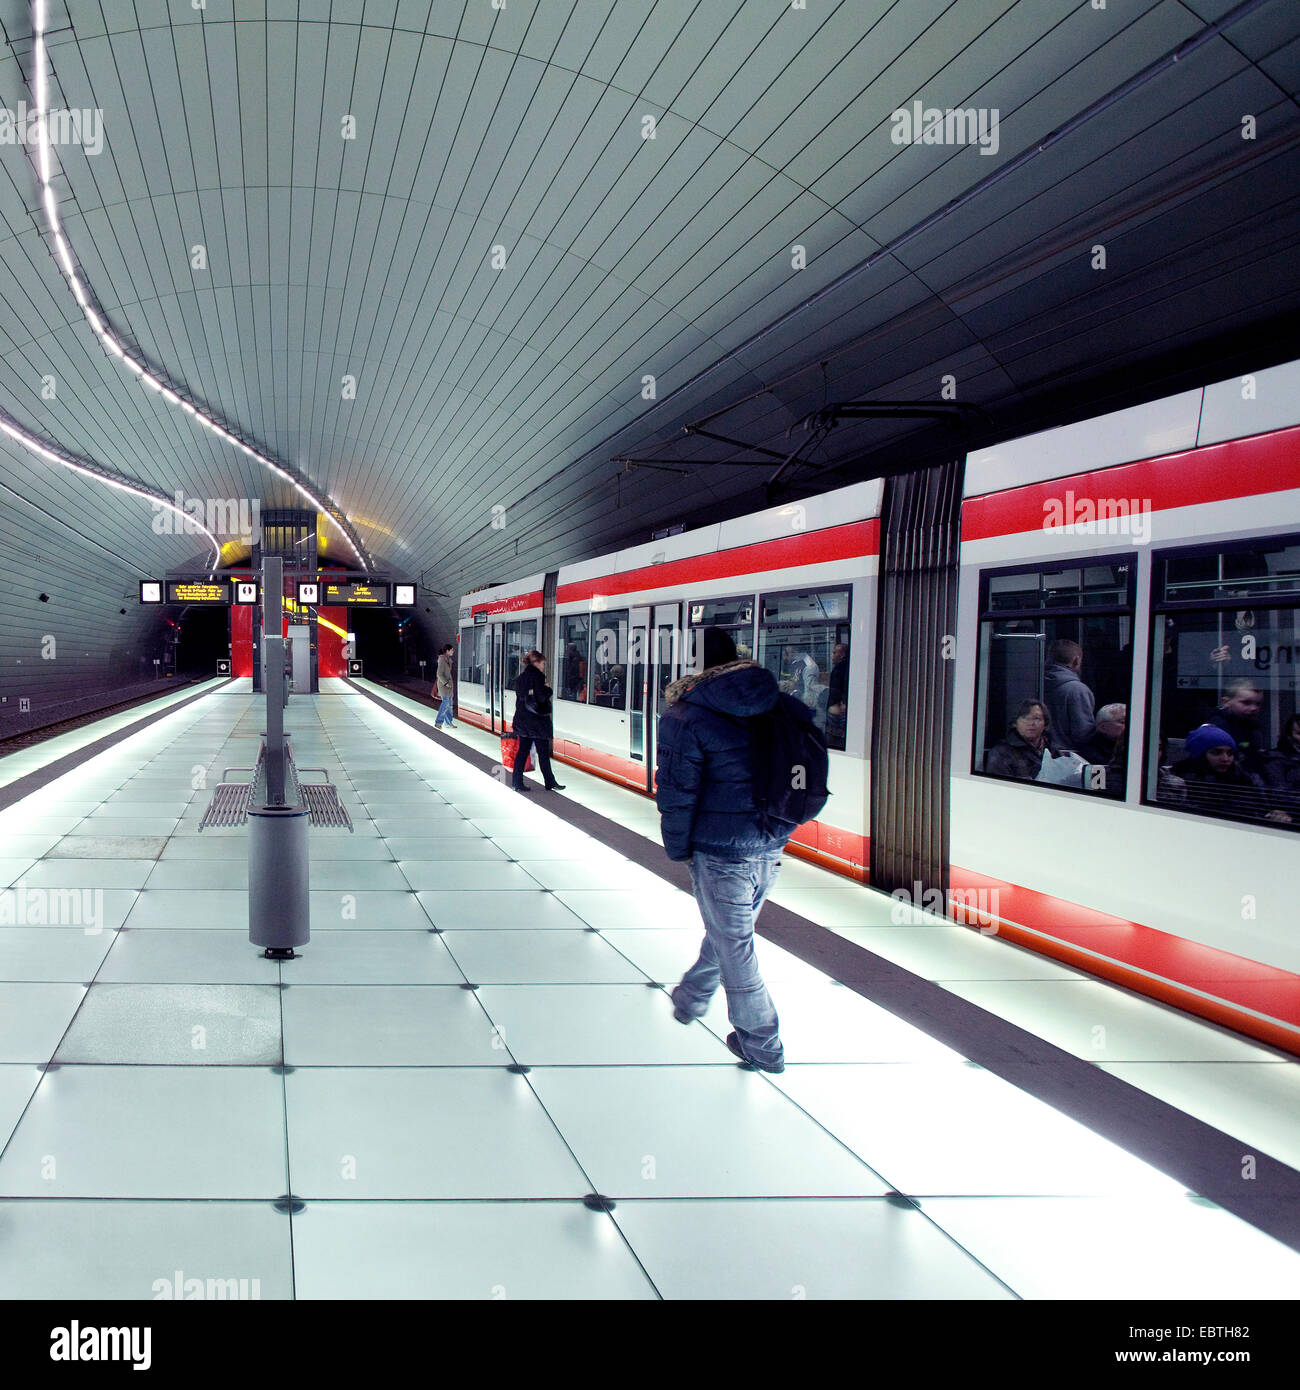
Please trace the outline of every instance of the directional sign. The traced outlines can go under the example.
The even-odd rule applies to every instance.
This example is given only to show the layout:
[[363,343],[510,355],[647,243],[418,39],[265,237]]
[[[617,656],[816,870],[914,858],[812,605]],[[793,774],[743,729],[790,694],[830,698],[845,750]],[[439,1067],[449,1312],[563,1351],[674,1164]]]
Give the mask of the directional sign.
[[389,585],[385,583],[371,583],[367,581],[328,582],[321,585],[320,603],[325,606],[345,605],[383,607],[389,606]]
[[231,588],[227,579],[208,581],[188,581],[168,580],[167,585],[167,602],[176,604],[227,605],[231,602]]

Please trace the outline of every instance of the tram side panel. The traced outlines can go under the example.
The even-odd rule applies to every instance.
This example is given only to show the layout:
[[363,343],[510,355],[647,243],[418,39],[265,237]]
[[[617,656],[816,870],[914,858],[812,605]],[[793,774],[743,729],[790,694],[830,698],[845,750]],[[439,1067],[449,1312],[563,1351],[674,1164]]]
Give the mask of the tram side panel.
[[[1049,935],[1094,926],[1136,924],[1289,971],[1300,970],[1300,942],[1292,928],[1300,803],[1251,789],[1210,804],[1176,772],[1188,736],[1242,685],[1259,691],[1258,744],[1272,746],[1296,710],[1295,665],[1279,658],[1299,654],[1300,581],[1284,578],[1300,567],[1300,430],[1288,430],[1062,476],[1050,450],[1036,464],[1047,480],[967,499],[963,530],[951,813],[951,855],[955,883],[966,872],[1026,910]],[[1126,748],[1103,788],[1050,784],[1005,774],[1012,765],[1005,755],[1015,713],[1025,701],[1047,700],[1053,688],[1045,673],[1055,640],[1079,641],[1082,680],[1095,695],[1095,707],[1127,706]],[[1087,509],[1122,497],[1139,508],[1098,520]],[[1047,896],[1029,910],[1023,889]]]

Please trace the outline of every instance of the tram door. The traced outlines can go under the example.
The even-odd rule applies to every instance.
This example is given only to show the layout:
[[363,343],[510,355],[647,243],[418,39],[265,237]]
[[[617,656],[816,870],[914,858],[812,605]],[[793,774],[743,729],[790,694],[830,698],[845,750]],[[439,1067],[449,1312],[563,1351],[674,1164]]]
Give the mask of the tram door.
[[491,625],[489,633],[488,652],[487,690],[492,731],[500,733],[503,729],[503,687],[505,668],[504,649],[505,623],[496,623]]
[[652,763],[647,764],[646,710],[648,692],[651,613],[648,608],[631,609],[629,617],[629,672],[628,689],[629,755],[634,760],[646,764],[646,790],[651,789]]
[[654,610],[653,641],[651,648],[651,668],[647,691],[653,692],[653,705],[647,731],[648,749],[647,766],[652,772],[647,790],[654,790],[653,770],[657,768],[659,720],[667,708],[665,697],[667,687],[682,674],[682,640],[679,605],[656,605]]
[[666,708],[665,697],[667,686],[681,674],[682,650],[679,605],[672,604],[632,610],[630,617],[630,651],[629,714],[630,756],[645,765],[647,791],[654,790],[654,773],[657,762],[657,738],[658,720]]
[[501,732],[514,716],[514,683],[522,669],[524,653],[538,647],[538,623],[537,618],[494,624],[491,647],[492,667],[491,693],[493,730]]

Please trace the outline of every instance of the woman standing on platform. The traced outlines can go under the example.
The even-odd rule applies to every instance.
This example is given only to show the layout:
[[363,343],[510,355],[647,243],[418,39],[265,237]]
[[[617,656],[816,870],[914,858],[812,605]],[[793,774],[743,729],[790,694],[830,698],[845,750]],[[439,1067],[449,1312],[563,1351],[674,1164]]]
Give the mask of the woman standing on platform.
[[545,681],[545,661],[541,651],[533,650],[524,655],[524,669],[514,683],[515,707],[512,724],[513,730],[518,737],[518,748],[513,769],[512,786],[518,792],[526,793],[530,790],[524,785],[524,772],[530,750],[535,746],[546,789],[553,791],[565,789],[554,779],[550,759],[550,749],[553,736],[552,711],[552,689]]

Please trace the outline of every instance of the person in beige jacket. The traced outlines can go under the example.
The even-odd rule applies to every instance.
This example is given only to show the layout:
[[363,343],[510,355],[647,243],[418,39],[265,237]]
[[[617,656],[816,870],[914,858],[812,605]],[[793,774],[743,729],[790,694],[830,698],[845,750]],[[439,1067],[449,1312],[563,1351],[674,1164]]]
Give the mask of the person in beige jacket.
[[445,727],[454,729],[453,714],[454,681],[453,672],[453,660],[454,646],[447,644],[440,649],[437,662],[436,681],[432,694],[440,700],[439,710],[435,722],[435,730]]

